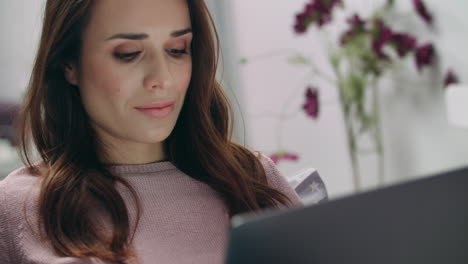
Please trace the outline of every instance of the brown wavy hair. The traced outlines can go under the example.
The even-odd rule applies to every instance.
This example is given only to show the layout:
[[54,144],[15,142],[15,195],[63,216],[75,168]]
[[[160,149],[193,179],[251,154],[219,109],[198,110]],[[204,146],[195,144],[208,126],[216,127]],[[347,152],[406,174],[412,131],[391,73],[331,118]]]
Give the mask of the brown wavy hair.
[[[95,257],[107,261],[122,263],[136,256],[131,245],[140,216],[141,208],[137,193],[126,180],[111,173],[110,168],[98,158],[103,147],[92,128],[77,89],[72,89],[65,78],[64,69],[67,62],[79,61],[82,32],[87,25],[92,7],[92,0],[73,1],[47,0],[43,28],[38,51],[27,92],[25,96],[18,124],[21,157],[32,175],[42,178],[38,202],[39,224],[56,253],[62,256]],[[290,204],[288,196],[268,186],[266,175],[258,156],[244,147],[231,141],[232,131],[232,111],[220,84],[215,80],[219,51],[219,39],[211,16],[203,0],[187,0],[194,37],[192,44],[192,77],[180,115],[173,131],[165,141],[164,146],[167,156],[176,167],[191,177],[207,184],[221,194],[231,215]],[[95,207],[96,200],[110,216],[113,233],[107,236],[99,233],[89,212]],[[137,211],[136,224],[132,229],[126,204],[116,188],[118,182],[132,192]],[[32,163],[32,157],[37,153],[40,163]]]

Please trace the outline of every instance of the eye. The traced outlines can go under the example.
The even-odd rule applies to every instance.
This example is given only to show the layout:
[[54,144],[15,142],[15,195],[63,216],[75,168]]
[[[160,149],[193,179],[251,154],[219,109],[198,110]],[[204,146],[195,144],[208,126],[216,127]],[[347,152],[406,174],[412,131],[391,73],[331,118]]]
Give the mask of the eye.
[[175,57],[180,57],[184,55],[188,55],[189,54],[187,50],[183,49],[167,49],[166,51],[170,53]]
[[114,53],[114,57],[120,60],[129,62],[136,58],[141,52],[142,51],[135,51],[137,52],[125,53]]

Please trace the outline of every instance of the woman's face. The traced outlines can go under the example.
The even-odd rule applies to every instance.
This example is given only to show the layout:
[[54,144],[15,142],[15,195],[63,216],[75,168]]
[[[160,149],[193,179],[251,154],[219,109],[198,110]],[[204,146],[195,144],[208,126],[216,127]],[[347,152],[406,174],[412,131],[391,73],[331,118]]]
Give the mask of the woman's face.
[[78,86],[81,94],[83,104],[99,137],[106,145],[110,145],[115,153],[116,162],[124,162],[143,154],[148,160],[139,162],[148,162],[160,155],[163,141],[171,134],[183,104],[185,95],[190,82],[192,69],[191,44],[192,37],[189,10],[186,0],[100,0],[95,2],[89,22],[84,30],[80,62],[67,69],[66,76],[69,82]]

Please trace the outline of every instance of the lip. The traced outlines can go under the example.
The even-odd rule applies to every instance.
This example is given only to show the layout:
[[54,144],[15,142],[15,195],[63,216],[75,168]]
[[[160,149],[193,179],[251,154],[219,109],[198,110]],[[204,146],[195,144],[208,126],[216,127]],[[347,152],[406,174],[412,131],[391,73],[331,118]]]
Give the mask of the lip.
[[153,102],[149,104],[139,106],[135,107],[135,108],[139,110],[154,109],[162,109],[170,106],[174,104],[174,102],[172,101],[162,101],[160,102]]
[[151,118],[155,118],[159,119],[164,118],[171,114],[173,112],[174,108],[174,102],[156,102],[149,104],[136,107],[134,108],[149,117]]

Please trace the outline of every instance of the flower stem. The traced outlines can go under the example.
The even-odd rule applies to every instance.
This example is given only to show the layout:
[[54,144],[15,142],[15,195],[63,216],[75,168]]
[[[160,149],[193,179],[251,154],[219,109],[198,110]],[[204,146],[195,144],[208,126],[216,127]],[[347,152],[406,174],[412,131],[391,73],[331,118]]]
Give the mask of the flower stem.
[[[346,130],[347,131],[348,145],[348,149],[351,161],[353,176],[353,181],[354,187],[356,192],[359,192],[361,189],[361,180],[359,164],[357,149],[357,144],[356,137],[352,124],[352,117],[348,114],[350,113],[345,113],[344,117]],[[343,108],[343,112],[345,112],[344,105]]]
[[[352,123],[352,115],[350,111],[350,107],[347,102],[345,98],[345,87],[343,87],[344,83],[343,81],[338,81],[339,97],[342,112],[344,121],[347,139],[348,146],[348,150],[350,158],[352,170],[353,182],[355,192],[359,192],[361,189],[361,178],[358,157],[358,151],[356,139]],[[333,69],[338,80],[343,80],[343,77],[341,73],[337,64],[333,64]]]
[[378,158],[378,186],[383,186],[385,179],[385,174],[384,153],[383,149],[382,130],[381,126],[380,107],[380,103],[378,90],[377,83],[377,79],[373,78],[371,86],[372,86],[373,96],[373,106],[374,128],[375,126],[374,133],[374,137]]

